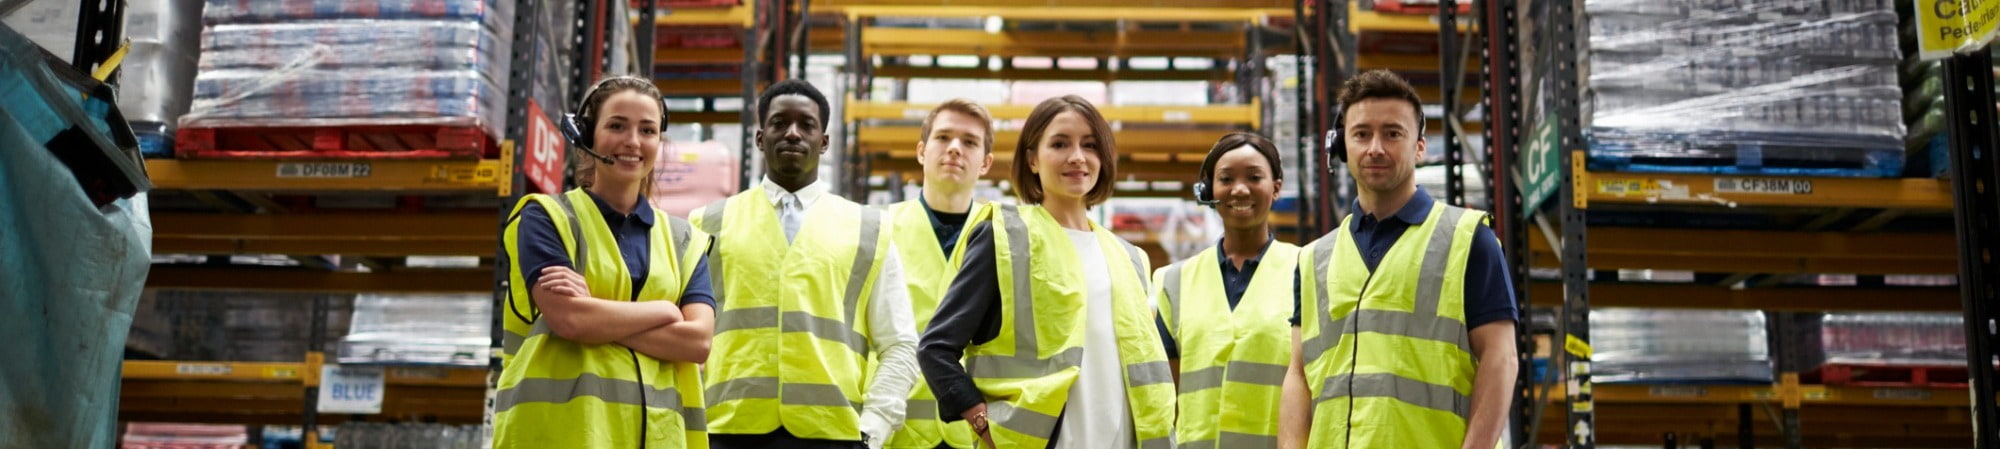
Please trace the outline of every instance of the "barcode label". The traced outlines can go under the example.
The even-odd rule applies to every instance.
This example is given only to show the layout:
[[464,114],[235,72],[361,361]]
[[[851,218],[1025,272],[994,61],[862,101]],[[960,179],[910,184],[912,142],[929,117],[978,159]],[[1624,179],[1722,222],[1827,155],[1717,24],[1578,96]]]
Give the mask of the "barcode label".
[[217,376],[228,375],[232,373],[232,369],[228,365],[222,364],[177,364],[175,373],[183,375],[212,375]]
[[282,163],[277,166],[276,176],[280,178],[366,178],[372,176],[372,164],[368,163]]
[[1809,195],[1813,193],[1813,184],[1811,180],[1797,179],[1771,178],[1716,178],[1714,182],[1714,192],[1719,193],[1756,194]]

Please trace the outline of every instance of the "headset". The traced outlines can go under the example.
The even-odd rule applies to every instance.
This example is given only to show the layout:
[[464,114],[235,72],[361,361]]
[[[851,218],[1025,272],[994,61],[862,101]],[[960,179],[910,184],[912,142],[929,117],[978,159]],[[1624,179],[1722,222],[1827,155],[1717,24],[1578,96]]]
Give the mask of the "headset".
[[[610,82],[614,80],[627,79],[650,83],[640,78],[627,75],[621,75],[606,78],[598,82],[581,97],[574,112],[565,114],[559,127],[561,132],[568,141],[587,156],[608,164],[616,162],[613,158],[594,151],[594,134],[597,117],[592,112],[587,110],[589,100],[593,97]],[[664,97],[658,98],[662,117],[661,128],[666,126],[670,115]]]
[[1232,151],[1235,148],[1217,148],[1211,150],[1210,154],[1205,157],[1198,176],[1198,181],[1193,184],[1192,189],[1195,202],[1202,205],[1211,206],[1217,203],[1212,187],[1214,165],[1219,158],[1214,154],[1218,151]]
[[[1348,158],[1344,138],[1344,118],[1347,107],[1352,105],[1340,105],[1335,112],[1332,128],[1327,131],[1324,142],[1325,151],[1331,153],[1334,159],[1346,164]],[[1421,109],[1418,109],[1419,116],[1417,122],[1418,127],[1416,135],[1421,140],[1427,131],[1427,120],[1421,116]]]

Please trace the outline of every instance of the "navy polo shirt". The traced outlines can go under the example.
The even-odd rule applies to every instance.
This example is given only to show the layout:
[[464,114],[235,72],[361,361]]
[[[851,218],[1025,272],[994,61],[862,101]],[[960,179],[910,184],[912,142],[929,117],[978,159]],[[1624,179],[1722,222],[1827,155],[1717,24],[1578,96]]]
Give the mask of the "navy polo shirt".
[[959,235],[962,230],[969,215],[969,211],[965,213],[952,213],[942,212],[930,207],[922,195],[917,195],[921,206],[925,209],[934,233],[945,256],[948,260],[952,255]]
[[[1518,311],[1505,260],[1496,236],[1489,226],[1479,226],[1467,260],[1464,284],[1464,314],[1468,330],[1496,321],[1509,320],[1518,323]],[[1378,218],[1372,215],[1353,216],[1343,231],[1351,233],[1369,270],[1373,271],[1398,239],[1413,225],[1422,224],[1428,217],[1436,201],[1422,187],[1418,187],[1416,194],[1397,212],[1387,217]],[[1295,312],[1291,324],[1298,327],[1300,321],[1295,293]],[[1362,211],[1357,200],[1351,210]]]
[[[650,231],[656,223],[656,213],[642,194],[632,214],[621,214],[595,194],[586,191],[612,232],[620,253],[632,278],[632,297],[621,299],[634,300],[645,284],[650,265]],[[531,288],[538,281],[543,269],[552,266],[575,268],[549,215],[540,202],[529,202],[515,219],[519,222],[517,242],[520,260],[513,265],[521,271],[524,282]],[[680,299],[681,306],[700,303],[716,306],[707,267],[707,255],[700,259]],[[505,264],[507,256],[504,252],[499,256]]]

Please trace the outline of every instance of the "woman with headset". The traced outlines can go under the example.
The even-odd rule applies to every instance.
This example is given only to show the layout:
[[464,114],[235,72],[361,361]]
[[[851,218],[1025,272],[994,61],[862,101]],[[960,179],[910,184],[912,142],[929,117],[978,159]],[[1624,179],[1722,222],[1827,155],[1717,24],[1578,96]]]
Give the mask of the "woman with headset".
[[1162,268],[1153,274],[1154,294],[1158,309],[1157,324],[1177,379],[1179,409],[1175,437],[1183,447],[1276,448],[1279,402],[1290,355],[1290,317],[1294,314],[1298,246],[1274,240],[1269,217],[1273,201],[1284,186],[1281,160],[1273,144],[1255,133],[1237,132],[1222,137],[1207,154],[1193,189],[1196,202],[1213,207],[1219,213],[1225,234],[1217,244],[1190,258]]
[[1118,157],[1109,124],[1090,103],[1074,95],[1046,100],[1034,108],[1025,123],[1015,152],[1012,184],[1020,204],[983,208],[967,223],[972,229],[959,239],[952,263],[960,267],[919,345],[919,362],[947,422],[965,419],[987,448],[1169,448],[1174,403],[1171,374],[1152,318],[1146,254],[1090,220],[1089,209],[1111,198]]
[[584,96],[576,114],[564,119],[564,132],[585,156],[577,170],[580,188],[554,195],[530,194],[517,205],[502,237],[511,290],[506,302],[503,365],[494,405],[494,447],[504,448],[708,448],[697,364],[707,360],[716,307],[704,257],[711,239],[682,220],[652,208],[645,197],[668,118],[660,92],[650,81],[626,75],[603,79]]

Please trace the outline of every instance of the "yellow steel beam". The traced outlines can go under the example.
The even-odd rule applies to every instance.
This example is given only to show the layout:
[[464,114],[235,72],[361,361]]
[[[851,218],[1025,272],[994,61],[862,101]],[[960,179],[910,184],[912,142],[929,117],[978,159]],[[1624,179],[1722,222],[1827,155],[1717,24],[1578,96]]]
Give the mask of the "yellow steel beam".
[[742,95],[742,81],[738,79],[702,79],[688,80],[676,79],[672,80],[662,79],[654,79],[654,85],[661,90],[663,95],[669,97],[710,97],[714,96],[737,97]]
[[1231,81],[1234,75],[1228,71],[1206,70],[1141,70],[1133,69],[1114,71],[1103,69],[1085,69],[963,68],[934,67],[884,66],[872,69],[872,74],[879,78],[932,78],[955,79],[984,79],[1052,81]]
[[1829,207],[1949,210],[1953,208],[1949,180],[1904,178],[1896,179],[1697,175],[1605,172],[1588,172],[1585,181],[1589,202],[1645,204],[1687,204],[1737,206]]
[[154,254],[268,254],[291,255],[338,255],[372,257],[394,257],[424,255],[468,255],[493,258],[495,249],[495,238],[484,241],[460,240],[409,241],[301,240],[219,239],[156,236],[153,241]]
[[[1649,404],[1725,404],[1779,402],[1780,398],[1774,386],[1756,385],[1615,385],[1600,384],[1592,386],[1594,399],[1598,403]],[[1964,407],[1967,400],[1964,390],[1945,390],[1898,388],[1847,387],[1817,385],[1800,385],[1801,401],[1806,404],[1848,405],[1888,407]],[[1559,395],[1552,395],[1552,402],[1562,403],[1566,400]]]
[[[1593,306],[1620,307],[1711,309],[1741,309],[1814,312],[1831,311],[1960,311],[1961,306],[1956,288],[1865,288],[1857,287],[1793,288],[1785,287],[1734,289],[1720,286],[1646,283],[1594,283],[1590,286]],[[1562,298],[1562,284],[1547,282],[1531,283],[1530,292],[1532,298]]]
[[695,112],[677,111],[671,113],[669,120],[672,124],[686,124],[690,123],[713,124],[737,124],[741,122],[741,112],[733,111],[707,112]]
[[[655,26],[686,25],[737,25],[748,27],[753,24],[755,7],[748,5],[737,5],[728,7],[714,8],[696,8],[692,7],[670,8],[662,8],[660,13],[655,16]],[[629,23],[637,25],[638,19],[635,15]]]
[[[410,191],[433,192],[483,191],[498,193],[498,188],[511,168],[502,160],[354,160],[330,161],[202,160],[148,159],[144,163],[155,188],[165,190],[342,191]],[[303,175],[291,169],[302,167],[328,167],[328,163],[339,167],[337,174]]]
[[[1167,181],[1191,183],[1197,179],[1201,154],[1192,154],[1193,159],[1182,159],[1178,161],[1142,160],[1127,156],[1121,159],[1117,165],[1116,180]],[[892,173],[903,173],[906,180],[916,181],[922,179],[922,166],[914,159],[914,152],[901,152],[875,156],[871,163],[871,174],[885,175]],[[984,178],[996,180],[1008,179],[1012,169],[1012,154],[996,154],[994,165]]]
[[[1172,106],[1128,106],[1106,105],[1097,108],[1107,121],[1128,123],[1210,124],[1255,126],[1260,120],[1260,106],[1253,100],[1253,104],[1243,105]],[[920,120],[927,116],[936,105],[924,103],[856,101],[847,104],[847,120]],[[1019,120],[1028,118],[1035,105],[1019,104],[993,104],[984,105],[996,120]]]
[[[1957,274],[1957,259],[1954,236],[1948,233],[1860,233],[1632,228],[1591,228],[1588,249],[1589,261],[1593,269],[1650,269],[1729,273],[1809,274],[1816,273],[1885,274]],[[1537,267],[1556,267],[1560,264],[1546,239],[1530,238],[1531,264]]]
[[493,241],[499,224],[493,215],[477,213],[437,213],[415,214],[370,213],[287,214],[227,214],[161,213],[153,216],[155,236],[207,238],[258,239],[325,239],[392,240],[444,239]]
[[[1124,129],[1114,135],[1119,154],[1159,153],[1164,154],[1194,153],[1196,157],[1193,162],[1198,165],[1201,158],[1215,142],[1231,130],[1182,129]],[[921,132],[920,126],[867,126],[857,130],[856,136],[864,155],[897,151],[915,151]],[[1003,129],[995,133],[994,152],[996,158],[1006,154],[1011,154],[1020,136],[1020,131]]]
[[[1356,56],[1356,64],[1360,70],[1384,69],[1399,72],[1440,72],[1441,59],[1438,55],[1430,54],[1390,54],[1384,53],[1362,52]],[[1464,64],[1467,71],[1476,71],[1482,69],[1476,57],[1468,57]],[[1437,96],[1423,97],[1428,101],[1435,102]]]
[[1217,22],[1254,22],[1270,17],[1292,17],[1291,4],[1273,5],[1281,2],[1266,0],[1255,1],[1181,0],[1170,2],[1144,2],[1092,0],[1076,1],[1068,0],[1043,6],[1032,6],[1032,2],[991,1],[984,6],[978,1],[951,1],[944,5],[929,4],[934,2],[873,2],[879,5],[864,5],[836,0],[827,4],[814,3],[813,8],[816,12],[841,12],[852,18],[878,17],[999,18],[1006,20],[1067,21]]
[[862,33],[863,53],[867,55],[945,55],[1089,57],[1172,56],[1239,58],[1245,47],[1245,38],[1242,32],[1176,31],[1127,31],[1123,33],[1054,31],[988,33],[982,30],[868,27]]
[[303,364],[294,362],[289,363],[180,361],[124,361],[122,377],[128,379],[207,380],[282,382],[298,382],[303,380]]
[[[1440,31],[1440,25],[1435,15],[1384,13],[1368,9],[1362,9],[1359,2],[1348,2],[1350,33],[1356,34],[1385,32],[1390,33],[1403,33],[1437,35]],[[1461,19],[1458,24],[1459,31],[1463,33],[1469,29],[1471,20]]]
[[493,271],[489,269],[416,269],[368,273],[341,271],[325,271],[286,267],[221,267],[154,265],[147,279],[147,288],[211,290],[357,293],[364,292],[455,293],[492,291]]

